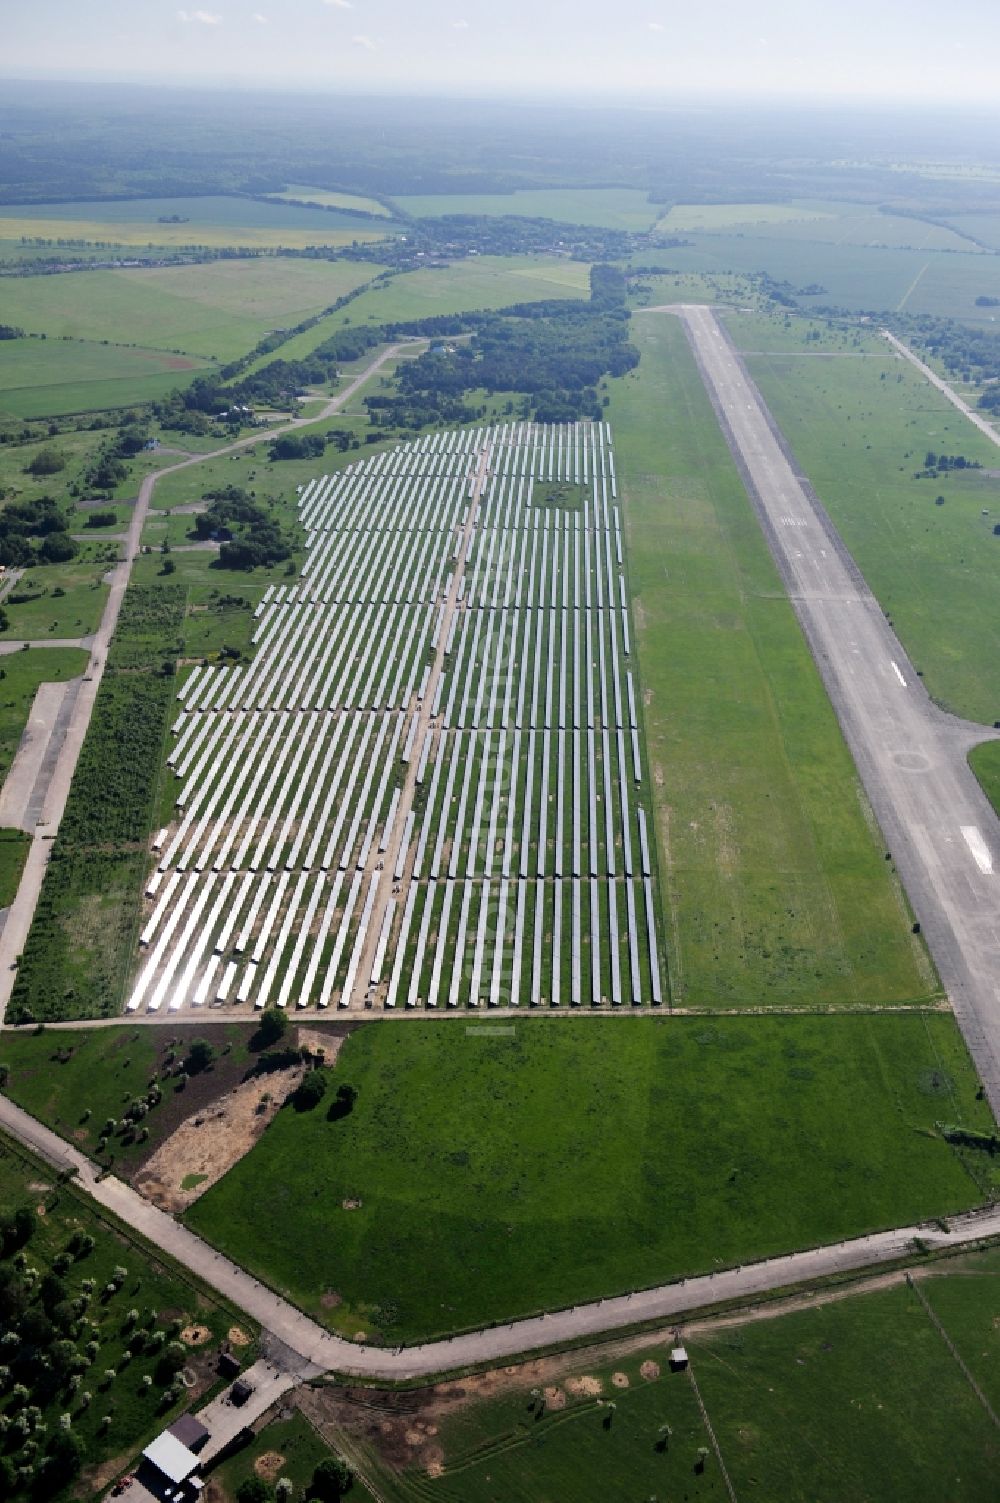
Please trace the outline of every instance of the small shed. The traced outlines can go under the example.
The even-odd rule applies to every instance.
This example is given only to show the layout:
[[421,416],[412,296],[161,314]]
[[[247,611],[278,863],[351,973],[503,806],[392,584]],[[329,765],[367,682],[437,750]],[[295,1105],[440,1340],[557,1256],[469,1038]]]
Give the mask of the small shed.
[[189,1412],[182,1415],[168,1427],[168,1433],[176,1438],[190,1451],[196,1455],[203,1448],[210,1438],[210,1432],[195,1415]]
[[689,1359],[686,1350],[683,1346],[678,1346],[670,1350],[669,1363],[671,1370],[675,1372],[687,1369]]
[[183,1485],[199,1467],[199,1458],[168,1430],[161,1433],[142,1453],[144,1459],[159,1473],[177,1487]]
[[239,1361],[231,1352],[220,1352],[218,1364],[220,1374],[227,1378],[237,1378],[241,1370],[241,1365]]
[[233,1385],[230,1392],[230,1396],[234,1404],[241,1405],[245,1403],[251,1396],[253,1392],[253,1385],[244,1378],[239,1378]]

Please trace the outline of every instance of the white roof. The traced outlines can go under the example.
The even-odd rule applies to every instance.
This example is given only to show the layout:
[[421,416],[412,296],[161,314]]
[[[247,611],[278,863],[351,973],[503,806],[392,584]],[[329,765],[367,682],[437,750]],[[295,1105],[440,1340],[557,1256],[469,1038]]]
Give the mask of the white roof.
[[171,1481],[176,1484],[183,1483],[199,1465],[198,1457],[166,1430],[154,1440],[142,1453],[145,1458]]

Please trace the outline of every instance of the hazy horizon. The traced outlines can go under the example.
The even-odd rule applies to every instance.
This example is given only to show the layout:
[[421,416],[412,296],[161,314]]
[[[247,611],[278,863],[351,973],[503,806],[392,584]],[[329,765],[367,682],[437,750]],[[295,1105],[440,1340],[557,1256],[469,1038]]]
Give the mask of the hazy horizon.
[[761,0],[752,10],[735,0],[681,12],[659,0],[621,0],[612,14],[595,0],[553,0],[544,8],[512,0],[500,11],[477,0],[427,0],[419,8],[394,0],[216,0],[204,7],[180,7],[165,0],[90,0],[38,0],[13,6],[5,18],[4,72],[10,79],[217,88],[236,91],[259,89],[468,98],[472,95],[666,108],[722,100],[783,104],[997,108],[993,51],[1000,42],[1000,12],[978,0],[953,0],[944,35],[940,7],[927,0],[843,0],[838,8],[803,7],[800,0]]

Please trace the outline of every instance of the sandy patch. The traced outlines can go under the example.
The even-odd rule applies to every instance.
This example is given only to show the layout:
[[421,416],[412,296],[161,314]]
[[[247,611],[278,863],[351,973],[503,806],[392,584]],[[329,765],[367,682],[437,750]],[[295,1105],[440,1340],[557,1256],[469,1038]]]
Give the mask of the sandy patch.
[[654,781],[658,787],[664,786],[664,774],[662,765],[658,763],[654,763],[653,768]]
[[37,1182],[30,1182],[27,1188],[34,1193],[44,1194],[49,1192],[52,1187],[49,1183],[35,1181]]
[[646,1360],[641,1364],[640,1371],[641,1377],[646,1381],[653,1381],[659,1378],[661,1374],[661,1369],[659,1364],[651,1360]]
[[297,1030],[297,1041],[300,1047],[307,1048],[314,1055],[320,1052],[324,1053],[324,1064],[328,1067],[334,1064],[345,1041],[347,1035],[299,1026]]
[[321,1307],[325,1309],[330,1309],[338,1307],[342,1302],[342,1297],[334,1291],[326,1291],[320,1298]]
[[629,1388],[630,1384],[628,1376],[624,1372],[616,1371],[612,1376],[611,1381],[613,1386],[617,1389],[625,1389]]
[[601,1380],[595,1376],[589,1375],[584,1375],[567,1379],[565,1386],[567,1391],[575,1396],[584,1397],[597,1397],[603,1392],[603,1386]]
[[356,1343],[363,1344],[367,1339],[367,1333],[363,1331],[358,1331],[353,1334],[352,1338]]
[[285,1463],[285,1456],[273,1451],[267,1451],[257,1458],[254,1463],[254,1472],[263,1481],[272,1483],[278,1478]]
[[432,1478],[437,1478],[443,1475],[444,1470],[443,1457],[443,1453],[436,1451],[433,1455],[430,1455],[426,1462],[426,1471],[428,1476]]
[[566,1406],[566,1393],[557,1386],[546,1386],[543,1391],[546,1408],[553,1411],[563,1410]]
[[234,1325],[229,1328],[228,1335],[228,1340],[231,1346],[243,1348],[247,1347],[250,1343],[251,1339],[249,1334],[241,1327]]
[[203,1344],[211,1338],[211,1332],[209,1328],[203,1325],[191,1324],[180,1331],[180,1340],[189,1347],[195,1347]]
[[289,1092],[294,1088],[303,1072],[299,1066],[259,1076],[241,1084],[185,1121],[160,1145],[137,1175],[134,1183],[143,1195],[162,1209],[174,1213],[182,1211],[202,1195],[253,1147]]
[[346,1212],[362,1208],[362,1200],[355,1198],[347,1198],[342,1201],[342,1207]]

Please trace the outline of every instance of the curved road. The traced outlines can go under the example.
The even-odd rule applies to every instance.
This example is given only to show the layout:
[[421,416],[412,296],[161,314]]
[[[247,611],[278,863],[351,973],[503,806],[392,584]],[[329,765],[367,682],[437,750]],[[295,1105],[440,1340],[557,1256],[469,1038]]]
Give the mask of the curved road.
[[[110,592],[97,632],[85,642],[92,652],[52,775],[15,899],[9,909],[0,939],[0,1023],[2,1027],[19,959],[29,931],[47,865],[52,840],[58,828],[98,692],[111,639],[115,629],[135,558],[139,555],[142,532],[155,486],[166,475],[251,447],[279,435],[324,420],[342,408],[385,362],[397,356],[405,349],[420,348],[423,340],[392,344],[328,402],[318,416],[292,419],[280,426],[263,430],[207,453],[193,455],[143,478],[126,537],[125,556],[109,573]],[[85,645],[44,641],[36,645]]]
[[411,1347],[391,1349],[367,1346],[333,1335],[121,1181],[111,1176],[100,1179],[92,1162],[5,1097],[0,1097],[0,1126],[59,1170],[74,1169],[79,1184],[92,1198],[248,1314],[296,1355],[304,1369],[374,1380],[399,1381],[437,1376],[469,1366],[491,1364],[562,1343],[574,1343],[647,1322],[664,1322],[724,1301],[748,1301],[775,1290],[837,1274],[866,1269],[912,1255],[916,1238],[931,1248],[963,1246],[1000,1234],[1000,1207],[955,1219],[948,1233],[935,1224],[904,1227],[689,1279]]

